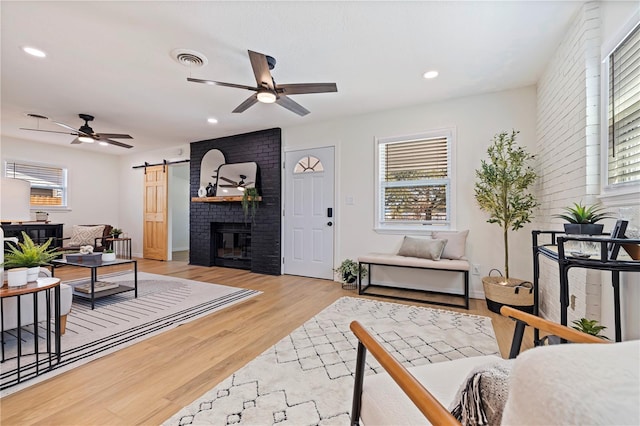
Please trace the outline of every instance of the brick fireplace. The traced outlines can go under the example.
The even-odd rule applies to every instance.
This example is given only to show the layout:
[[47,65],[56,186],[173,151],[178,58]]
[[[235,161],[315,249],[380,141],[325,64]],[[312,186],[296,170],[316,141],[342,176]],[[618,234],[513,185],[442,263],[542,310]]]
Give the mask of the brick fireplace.
[[200,177],[200,164],[203,157],[210,149],[218,149],[225,155],[226,163],[238,163],[255,161],[258,165],[256,185],[262,198],[254,220],[245,219],[240,202],[222,202],[212,203],[190,202],[190,264],[205,266],[220,266],[247,269],[253,272],[274,275],[281,275],[281,130],[276,128],[266,130],[191,143],[190,172],[190,197],[197,197]]

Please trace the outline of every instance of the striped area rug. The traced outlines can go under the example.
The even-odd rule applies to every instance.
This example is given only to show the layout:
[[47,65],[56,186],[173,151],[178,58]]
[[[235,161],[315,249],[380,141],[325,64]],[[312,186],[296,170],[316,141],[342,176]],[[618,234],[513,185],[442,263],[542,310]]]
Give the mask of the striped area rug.
[[[62,337],[62,353],[60,361],[50,366],[48,357],[40,356],[37,363],[34,357],[25,356],[21,358],[20,374],[22,378],[34,377],[16,385],[17,373],[15,355],[17,350],[15,330],[4,333],[5,351],[6,360],[2,365],[0,376],[0,397],[6,395],[120,349],[159,333],[245,300],[261,292],[153,274],[138,272],[138,297],[134,298],[134,292],[122,293],[96,300],[95,310],[91,310],[90,301],[75,297],[67,322],[66,332]],[[108,281],[133,286],[133,273],[100,276],[101,281]],[[34,346],[33,326],[22,328],[23,350],[32,351]],[[46,332],[46,323],[40,323],[40,348],[45,348],[43,336]],[[64,282],[73,286],[85,284],[86,280]],[[36,376],[36,368],[41,372],[51,367],[51,371]]]

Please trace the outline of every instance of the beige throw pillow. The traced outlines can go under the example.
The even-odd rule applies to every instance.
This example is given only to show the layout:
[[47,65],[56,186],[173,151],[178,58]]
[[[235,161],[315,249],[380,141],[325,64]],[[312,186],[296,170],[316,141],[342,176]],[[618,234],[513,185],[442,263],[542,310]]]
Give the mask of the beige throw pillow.
[[87,245],[95,245],[95,239],[103,236],[104,229],[105,225],[91,226],[74,225],[72,229],[72,233],[70,241],[68,246],[77,247]]
[[420,238],[405,236],[402,244],[397,254],[401,256],[415,257],[435,260],[439,260],[447,242],[447,240],[443,240]]
[[469,230],[457,232],[435,231],[431,233],[433,239],[443,239],[448,240],[441,257],[445,259],[462,259],[465,255],[466,240]]

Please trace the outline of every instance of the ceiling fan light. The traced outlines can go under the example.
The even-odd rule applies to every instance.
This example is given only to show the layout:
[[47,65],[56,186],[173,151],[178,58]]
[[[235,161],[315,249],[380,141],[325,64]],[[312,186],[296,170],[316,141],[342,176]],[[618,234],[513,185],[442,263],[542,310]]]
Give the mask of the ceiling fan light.
[[266,103],[274,103],[277,99],[276,95],[272,92],[268,91],[261,91],[257,93],[257,99],[259,102]]
[[44,58],[47,56],[45,52],[39,49],[33,47],[27,46],[26,46],[22,48],[24,52],[32,56],[34,56],[40,58]]
[[79,136],[78,139],[80,142],[87,143],[93,143],[94,141],[94,139],[92,137],[88,136]]
[[109,146],[109,143],[108,143],[104,141],[100,141],[99,144],[99,145],[104,146]]
[[238,186],[237,189],[242,192],[246,189],[245,188],[241,186]]

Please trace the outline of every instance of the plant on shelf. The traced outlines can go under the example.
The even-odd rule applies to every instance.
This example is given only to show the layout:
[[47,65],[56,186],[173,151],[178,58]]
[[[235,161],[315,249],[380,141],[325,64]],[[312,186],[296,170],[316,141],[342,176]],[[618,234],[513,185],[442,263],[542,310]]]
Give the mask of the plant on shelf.
[[18,242],[16,246],[8,242],[8,250],[5,254],[5,260],[3,266],[8,269],[12,268],[25,267],[29,268],[46,265],[61,254],[55,247],[49,248],[54,238],[51,238],[41,245],[35,244],[28,234],[23,231],[22,234],[23,242]]
[[589,320],[585,318],[581,318],[580,320],[575,320],[571,322],[575,325],[572,328],[583,332],[600,338],[606,340],[610,340],[609,338],[600,334],[606,327],[598,324],[598,320]]
[[118,238],[122,233],[123,232],[122,229],[118,228],[113,228],[110,233],[111,237],[114,238]]
[[610,212],[604,211],[604,207],[600,205],[585,205],[581,202],[577,203],[573,203],[573,206],[563,208],[566,213],[553,215],[554,217],[566,220],[568,223],[563,225],[567,234],[586,234],[593,235],[602,233],[604,225],[596,223],[601,220],[610,218],[614,218]]
[[242,207],[244,214],[245,220],[246,222],[250,215],[252,223],[254,222],[255,216],[259,207],[259,193],[256,187],[252,187],[250,188],[245,188],[243,192],[243,196],[241,201]]
[[356,281],[358,279],[359,273],[362,278],[366,277],[367,273],[367,269],[362,265],[357,262],[350,259],[345,259],[338,268],[335,268],[334,271],[339,274],[344,284],[348,284],[356,282]]
[[475,171],[477,180],[475,184],[475,197],[481,210],[488,212],[490,216],[487,222],[498,224],[502,229],[504,248],[504,260],[505,278],[509,279],[509,257],[508,230],[516,231],[532,220],[533,209],[539,205],[534,196],[529,190],[537,178],[537,175],[528,163],[536,157],[517,145],[515,139],[519,131],[514,130],[510,134],[504,131],[494,136],[492,145],[488,147],[487,152],[489,161],[481,160],[481,168]]

